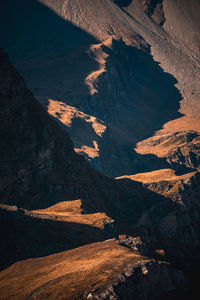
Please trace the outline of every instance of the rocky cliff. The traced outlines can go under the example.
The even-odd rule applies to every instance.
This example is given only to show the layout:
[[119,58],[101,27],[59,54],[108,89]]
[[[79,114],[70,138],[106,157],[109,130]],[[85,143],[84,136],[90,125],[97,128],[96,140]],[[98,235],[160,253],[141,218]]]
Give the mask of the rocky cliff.
[[[61,128],[59,124],[52,120],[26,87],[24,81],[11,64],[8,59],[7,55],[1,49],[1,79],[1,151],[1,203],[13,205],[18,205],[19,207],[35,209],[49,206],[63,200],[75,200],[81,198],[88,203],[88,210],[98,210],[103,205],[104,199],[112,197],[116,199],[115,194],[115,188],[111,189],[110,187],[115,185],[114,181],[109,179],[92,169],[85,160],[74,152],[72,143],[66,131]],[[102,180],[102,188],[99,187]]]

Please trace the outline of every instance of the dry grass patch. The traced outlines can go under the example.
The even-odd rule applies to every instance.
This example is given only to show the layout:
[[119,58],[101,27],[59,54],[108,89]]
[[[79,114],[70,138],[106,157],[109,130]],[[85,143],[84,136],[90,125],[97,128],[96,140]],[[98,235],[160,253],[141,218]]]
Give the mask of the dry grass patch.
[[95,243],[67,251],[42,258],[32,259],[27,260],[16,263],[0,273],[0,287],[1,291],[0,298],[6,300],[10,299],[21,300],[26,299],[30,294],[34,292],[33,296],[37,299],[64,299],[68,300],[77,299],[82,296],[85,291],[86,294],[93,290],[101,288],[110,283],[116,275],[129,263],[136,264],[145,259],[139,255],[132,252],[121,246],[113,239],[108,241]]
[[158,182],[161,181],[175,181],[183,179],[184,180],[191,177],[196,173],[194,172],[189,173],[179,176],[175,175],[175,171],[171,169],[161,169],[159,170],[158,170],[150,172],[140,173],[133,175],[126,175],[116,178],[117,179],[127,178],[132,180],[137,181],[144,183]]
[[106,215],[106,214],[101,212],[97,213],[89,214],[83,214],[82,205],[82,201],[83,200],[79,199],[77,200],[60,202],[46,209],[34,210],[31,212],[38,214],[47,215],[50,217],[56,217],[56,220],[82,224],[93,226],[98,228],[102,228],[105,224],[111,221],[111,218]]

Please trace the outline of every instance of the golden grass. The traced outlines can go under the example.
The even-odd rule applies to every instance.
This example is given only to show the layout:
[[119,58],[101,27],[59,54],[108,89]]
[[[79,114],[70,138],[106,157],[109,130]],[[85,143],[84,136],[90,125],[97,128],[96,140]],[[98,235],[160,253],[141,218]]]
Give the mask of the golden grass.
[[[131,180],[141,182],[144,184],[148,184],[147,187],[150,190],[154,192],[162,195],[166,197],[168,197],[178,193],[182,182],[192,177],[197,172],[192,172],[182,175],[179,176],[175,175],[175,171],[170,169],[160,169],[162,170],[151,171],[153,172],[140,173],[133,175],[125,175],[117,178],[115,179],[120,179],[127,178]],[[152,183],[158,183],[160,182],[162,184],[155,184],[155,185]]]
[[74,149],[78,154],[82,154],[83,152],[87,154],[90,158],[94,158],[99,156],[99,150],[98,143],[95,141],[93,141],[94,148],[84,145],[80,148],[74,148]]
[[195,115],[187,115],[180,118],[170,121],[165,124],[164,123],[163,129],[159,131],[160,134],[173,133],[173,132],[193,130],[199,132],[200,132],[200,119],[199,115],[195,116]]
[[7,211],[17,211],[18,210],[17,206],[14,206],[3,204],[0,203],[0,208]]
[[185,179],[189,178],[195,174],[195,172],[188,173],[180,176],[175,175],[175,171],[171,169],[159,169],[161,170],[157,170],[150,172],[140,173],[133,175],[126,175],[119,177],[115,178],[118,179],[127,178],[132,180],[137,181],[144,183],[158,182],[161,181],[174,181],[178,180]]
[[86,214],[82,214],[82,200],[77,200],[60,202],[46,209],[34,210],[32,212],[39,214],[51,216],[56,216],[56,220],[59,221],[63,221],[82,224],[89,225],[94,227],[101,228],[105,225],[104,224],[111,221],[111,218],[109,217],[104,213],[98,212],[100,213]]
[[105,39],[102,43],[91,45],[89,50],[88,53],[93,53],[93,57],[95,61],[99,64],[99,69],[90,73],[87,77],[86,76],[85,82],[88,86],[90,91],[90,94],[93,95],[98,92],[94,83],[105,71],[106,73],[106,65],[105,67],[106,60],[108,56],[102,49],[102,47],[103,45],[107,47],[112,47],[112,43],[114,38],[114,36],[110,36],[109,38]]
[[121,246],[113,239],[107,241],[95,243],[60,253],[41,258],[31,259],[15,263],[0,273],[0,299],[8,300],[9,299],[21,300],[26,299],[35,289],[35,299],[67,299],[65,300],[79,299],[84,292],[88,293],[95,289],[103,287],[113,280],[113,277],[119,273],[124,267],[128,263],[136,264],[145,259],[139,255],[129,251],[128,249]]
[[[189,151],[187,147],[188,143],[186,139],[185,141],[184,134],[187,132],[181,131],[177,134],[162,134],[156,135],[145,140],[138,142],[136,145],[135,151],[140,154],[144,155],[145,154],[153,154],[157,156],[158,157],[162,158],[168,155],[171,151],[175,150],[176,152],[177,147],[181,148],[183,155],[187,155]],[[193,139],[190,143],[194,144],[199,144],[200,140],[198,136],[197,137]]]
[[[72,128],[73,122],[78,120],[80,122],[79,126],[82,126],[82,122],[84,122],[88,124],[89,125],[88,130],[87,137],[87,141],[89,137],[89,139],[93,143],[93,147],[90,145],[80,145],[74,149],[76,152],[80,154],[85,153],[88,157],[93,158],[98,157],[99,155],[99,147],[97,142],[98,138],[98,137],[102,137],[103,133],[105,132],[107,128],[103,121],[100,120],[94,117],[95,116],[88,115],[80,111],[76,108],[68,105],[60,101],[56,101],[51,99],[49,101],[48,109],[48,113],[59,120],[61,122],[66,126],[70,128]],[[91,136],[93,130],[97,140],[94,140],[95,136]],[[91,125],[91,131],[90,129],[89,131],[90,127]]]
[[[137,144],[135,149],[137,153],[142,154],[153,154],[159,157],[165,157],[170,150],[173,150],[174,147],[177,146],[181,147],[181,151],[184,144],[178,144],[178,141],[172,140],[171,144],[165,144],[165,138],[172,136],[174,133],[181,132],[195,131],[200,134],[200,115],[199,96],[194,99],[185,99],[180,102],[180,111],[183,115],[182,117],[169,121],[163,125],[162,129],[157,131],[153,136],[145,140],[138,143]],[[161,141],[158,145],[157,142],[154,146],[152,142],[156,142],[160,140]],[[197,143],[193,139],[193,144]],[[199,143],[199,138],[197,142]]]
[[90,123],[94,130],[97,135],[101,137],[102,135],[105,131],[107,127],[106,126],[102,121],[90,115],[88,115],[80,111],[76,108],[72,106],[70,106],[60,101],[49,99],[48,112],[51,115],[58,119],[65,125],[68,127],[71,127],[73,120],[73,119],[78,118],[83,119],[85,122]]

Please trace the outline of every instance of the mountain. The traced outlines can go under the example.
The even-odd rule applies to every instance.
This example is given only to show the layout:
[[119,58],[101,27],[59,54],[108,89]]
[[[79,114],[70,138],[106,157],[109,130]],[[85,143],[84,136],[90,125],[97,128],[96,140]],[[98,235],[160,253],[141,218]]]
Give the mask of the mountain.
[[1,14],[0,22],[1,34],[0,66],[0,158],[0,237],[2,242],[0,248],[0,273],[1,299],[162,299],[198,299],[199,255],[200,242],[199,203],[200,178],[199,173],[200,149],[199,118],[199,12],[200,8],[199,1],[145,0],[56,0],[8,0],[0,2]]
[[[51,262],[45,262],[47,257],[63,264],[65,260],[63,256],[67,255],[75,263],[77,254],[82,258],[82,251],[89,251],[89,256],[97,254],[96,259],[91,263],[97,266],[95,273],[88,267],[80,278],[78,266],[72,270],[79,278],[75,286],[75,293],[69,289],[68,299],[78,299],[90,294],[91,288],[90,282],[86,289],[82,282],[88,273],[95,285],[98,276],[100,282],[94,290],[94,297],[104,297],[115,295],[124,299],[135,294],[133,285],[138,288],[142,284],[141,294],[145,293],[145,299],[152,299],[152,291],[143,279],[135,277],[135,272],[142,272],[143,276],[148,274],[152,288],[158,284],[162,286],[153,297],[157,299],[171,294],[175,296],[191,291],[189,280],[199,263],[199,204],[198,200],[199,188],[199,174],[195,172],[179,176],[167,170],[158,174],[134,176],[129,179],[124,176],[114,181],[92,169],[83,157],[74,152],[72,143],[65,129],[49,116],[27,88],[22,78],[11,64],[6,54],[1,49],[1,142],[2,146],[1,165],[1,196],[0,213],[1,217],[0,228],[2,244],[1,249],[1,268],[9,267],[1,272],[2,292],[2,299],[24,299],[28,297],[49,297],[49,283],[52,287],[51,298],[64,299],[66,283],[70,285],[68,269],[53,275],[51,268],[48,270],[49,276],[43,279],[40,274],[41,264],[52,266]],[[18,280],[23,269],[26,263],[32,280],[32,286],[24,292],[20,292],[25,279]],[[98,260],[107,238],[112,238],[113,242],[107,244],[103,260]],[[119,259],[120,254],[121,264],[113,269],[110,264]],[[125,275],[129,288],[121,287]],[[157,267],[161,275],[155,278],[154,271]],[[111,258],[108,251],[116,251]],[[67,251],[76,247],[76,253]],[[106,276],[106,280],[101,279],[101,275]],[[34,187],[35,193],[30,193]],[[11,283],[16,280],[16,286]],[[60,297],[60,290],[64,291]],[[149,179],[144,181],[145,176]]]

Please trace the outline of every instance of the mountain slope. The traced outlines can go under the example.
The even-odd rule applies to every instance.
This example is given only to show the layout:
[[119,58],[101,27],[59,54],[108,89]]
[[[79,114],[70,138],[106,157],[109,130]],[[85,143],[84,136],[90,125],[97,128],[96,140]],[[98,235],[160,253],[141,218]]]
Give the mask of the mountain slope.
[[[189,169],[187,165],[183,168],[178,160],[176,165],[170,164],[165,154],[159,159],[152,148],[145,152],[141,143],[137,153],[133,150],[138,142],[153,136],[155,132],[160,138],[164,139],[166,134],[173,136],[176,132],[199,132],[199,83],[198,34],[198,22],[199,6],[198,1],[193,1],[191,6],[188,1],[181,0],[173,2],[169,0],[161,1],[113,1],[109,0],[97,1],[88,0],[86,5],[83,0],[37,1],[29,0],[28,5],[26,0],[1,2],[1,11],[9,17],[1,19],[2,27],[7,27],[7,35],[18,40],[14,43],[10,43],[8,38],[3,35],[2,44],[27,81],[29,86],[44,106],[48,108],[48,99],[53,99],[76,108],[83,113],[99,119],[108,128],[101,138],[92,135],[87,142],[81,141],[82,131],[79,133],[70,131],[76,148],[88,158],[93,166],[111,177],[171,167],[186,173]],[[21,22],[26,22],[27,31],[21,31]],[[18,11],[13,20],[11,13],[13,10]],[[191,149],[192,156],[197,157],[196,150]],[[28,40],[28,31],[31,32],[32,39]],[[141,158],[141,153],[150,155]],[[186,28],[180,32],[179,28]],[[154,160],[153,166],[150,159]],[[90,132],[84,134],[90,136]],[[37,27],[35,22],[37,17]]]
[[[114,182],[90,168],[87,162],[80,156],[75,153],[73,149],[73,145],[67,133],[53,120],[48,115],[26,87],[23,80],[12,66],[8,59],[7,55],[1,50],[1,113],[1,202],[6,204],[17,205],[24,208],[40,208],[49,206],[61,200],[73,200],[81,198],[89,204],[88,209],[92,209],[98,210],[98,206],[103,207],[103,199],[112,197],[117,199],[118,198],[115,194]],[[99,185],[102,180],[103,190]],[[113,192],[110,191],[110,186],[113,186]]]

